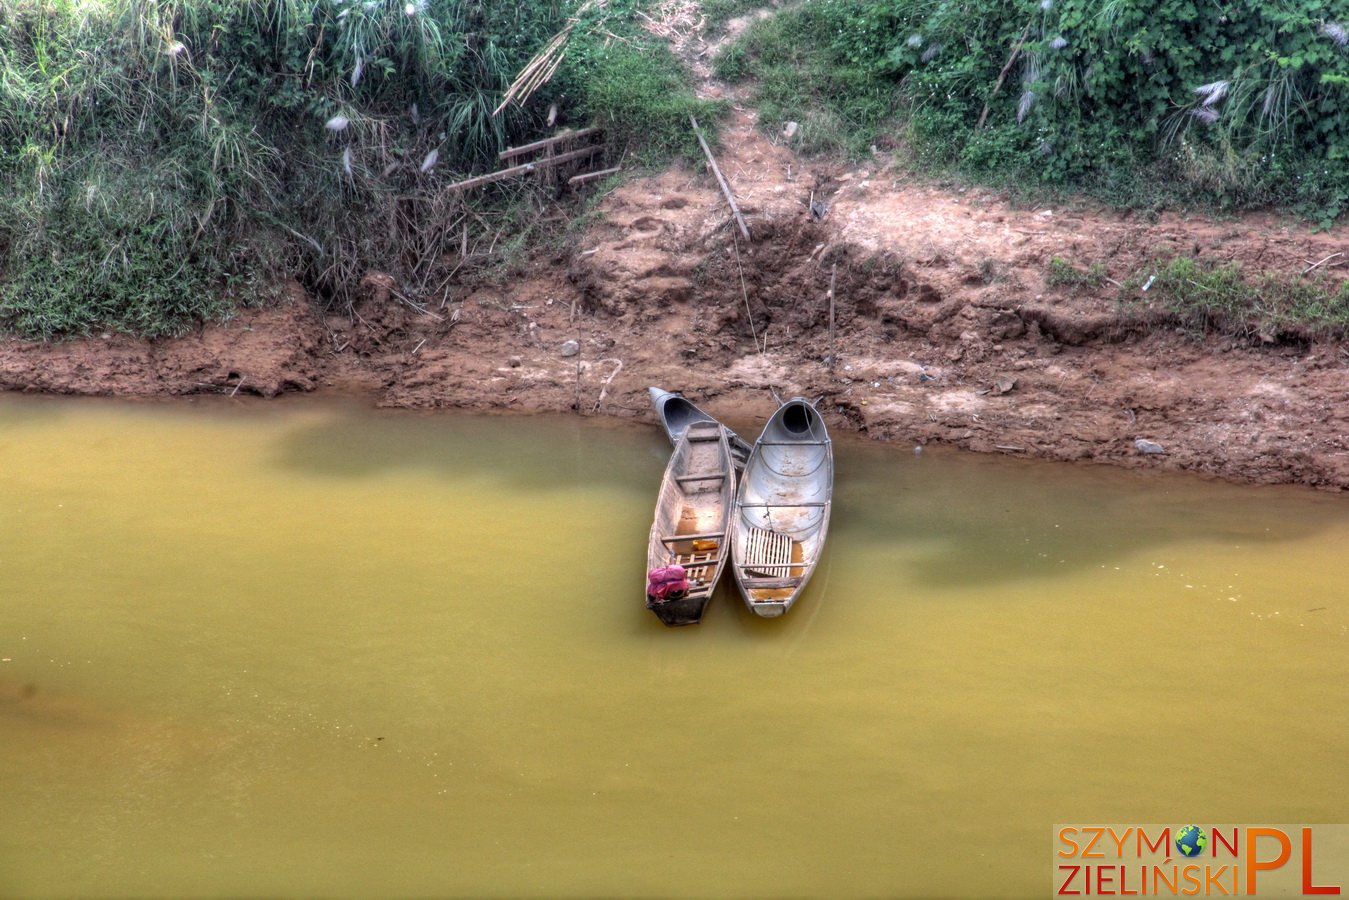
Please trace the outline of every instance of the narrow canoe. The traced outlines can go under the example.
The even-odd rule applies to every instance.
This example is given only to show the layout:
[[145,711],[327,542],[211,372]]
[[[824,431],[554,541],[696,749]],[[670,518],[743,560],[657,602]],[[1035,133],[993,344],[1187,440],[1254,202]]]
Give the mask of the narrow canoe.
[[833,449],[823,418],[807,400],[795,398],[784,403],[766,424],[741,475],[732,518],[732,542],[734,579],[750,610],[764,618],[784,615],[804,590],[822,555],[829,526],[833,484]]
[[[676,445],[680,437],[691,424],[697,422],[708,422],[720,424],[716,419],[682,396],[653,386],[648,389],[654,409],[671,443]],[[737,470],[742,468],[752,449],[750,445],[727,427],[726,432]]]
[[647,571],[678,565],[684,568],[689,586],[684,595],[659,601],[648,592],[647,605],[667,626],[697,624],[711,599],[730,553],[726,534],[735,493],[735,473],[726,431],[718,422],[691,422],[682,432],[662,479],[649,536]]

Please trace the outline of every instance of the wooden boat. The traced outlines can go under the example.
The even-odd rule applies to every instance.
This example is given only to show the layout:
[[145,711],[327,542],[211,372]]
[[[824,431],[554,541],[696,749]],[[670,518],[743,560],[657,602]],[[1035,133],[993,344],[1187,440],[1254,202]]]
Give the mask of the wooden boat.
[[750,610],[763,617],[777,617],[788,611],[804,589],[823,552],[830,518],[833,483],[833,458],[831,442],[821,415],[807,400],[797,397],[784,403],[765,426],[742,473],[732,516],[732,544],[734,578]]
[[716,421],[699,421],[688,424],[683,430],[663,476],[649,538],[647,562],[648,572],[670,566],[683,566],[689,589],[681,595],[662,600],[653,597],[648,583],[647,606],[668,626],[698,623],[722,574],[729,552],[726,534],[735,493],[735,474],[726,430]]
[[[651,400],[658,417],[672,444],[677,444],[680,437],[691,424],[697,422],[708,422],[720,424],[716,419],[682,396],[653,386],[648,388]],[[750,445],[727,427],[726,432],[737,470],[742,469],[752,449]]]

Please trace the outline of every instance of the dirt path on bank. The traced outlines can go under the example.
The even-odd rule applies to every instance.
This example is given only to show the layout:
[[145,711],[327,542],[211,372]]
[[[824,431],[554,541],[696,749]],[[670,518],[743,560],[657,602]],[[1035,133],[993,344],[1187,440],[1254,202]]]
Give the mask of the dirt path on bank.
[[[733,96],[734,114],[722,126],[718,160],[749,222],[751,241],[741,239],[715,180],[704,170],[680,166],[623,184],[603,198],[594,223],[566,257],[536,260],[522,277],[403,302],[388,277],[372,272],[352,315],[323,317],[297,287],[289,301],[174,340],[142,342],[111,335],[62,344],[0,342],[0,389],[106,395],[170,395],[203,392],[275,394],[295,390],[365,390],[389,406],[580,412],[651,419],[645,388],[653,384],[682,391],[712,412],[745,424],[775,409],[772,393],[819,398],[830,425],[911,446],[934,441],[982,452],[1195,471],[1233,480],[1349,488],[1349,347],[1342,342],[1291,346],[1185,334],[1141,293],[1112,285],[1072,291],[1045,284],[1051,258],[1101,265],[1118,282],[1161,254],[1195,254],[1296,278],[1312,263],[1346,249],[1347,228],[1321,233],[1264,215],[1215,222],[1167,214],[1152,222],[1091,207],[1021,209],[992,191],[925,185],[883,152],[861,166],[798,159],[785,139],[764,136],[751,109]],[[683,36],[688,59],[707,59],[701,35]],[[1349,258],[1341,256],[1319,269],[1344,278]],[[703,71],[703,91],[727,92]],[[811,198],[827,207],[822,217],[810,215]],[[830,282],[834,284],[833,339],[830,327]],[[1165,451],[1144,453],[1140,440]]]

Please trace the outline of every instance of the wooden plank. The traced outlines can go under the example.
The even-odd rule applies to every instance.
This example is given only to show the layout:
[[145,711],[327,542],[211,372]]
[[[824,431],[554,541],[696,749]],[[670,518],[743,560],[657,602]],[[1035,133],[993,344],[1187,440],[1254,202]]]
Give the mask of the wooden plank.
[[714,533],[688,534],[680,534],[665,536],[660,539],[664,543],[676,543],[694,540],[716,539],[720,539],[724,537],[724,532],[718,532]]
[[723,472],[703,475],[696,475],[676,476],[675,481],[681,485],[702,481],[719,480],[724,480],[728,473]]
[[690,580],[701,581],[700,575],[704,577],[710,575],[709,569],[715,569],[719,563],[718,559],[687,561],[680,557],[675,564],[682,566],[686,571],[686,575]]
[[696,136],[708,160],[710,166],[730,206],[741,232],[747,241],[751,240],[749,229],[736,203],[734,196],[719,167],[707,143],[703,137],[695,117],[690,113],[690,120]]
[[537,160],[529,165],[535,169],[548,168],[569,161],[586,157],[604,150],[604,145],[594,145],[583,148],[554,155],[545,159]]
[[532,151],[549,147],[596,133],[602,129],[595,127],[566,131],[552,137],[516,147],[506,149],[499,153],[499,158],[503,161]]
[[536,168],[532,162],[483,175],[476,176],[448,186],[447,190],[456,190],[469,188],[501,180],[532,171]]
[[623,168],[620,166],[574,176],[568,179],[568,185],[575,185],[580,184],[620,172]]
[[[769,590],[794,588],[800,586],[801,578],[767,578],[763,579],[743,578],[743,584],[748,589]],[[760,602],[781,602],[779,601],[756,601]]]
[[446,190],[458,190],[476,186],[543,169],[565,162],[591,155],[602,150],[602,145],[593,146],[556,155],[548,159],[527,163],[468,179],[448,186]]

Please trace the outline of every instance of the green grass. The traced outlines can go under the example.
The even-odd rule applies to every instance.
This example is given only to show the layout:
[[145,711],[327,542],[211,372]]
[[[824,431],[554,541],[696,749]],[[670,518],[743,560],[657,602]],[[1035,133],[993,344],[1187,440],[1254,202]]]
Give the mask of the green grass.
[[778,5],[766,0],[704,0],[701,4],[702,11],[709,29],[714,29],[738,17],[763,8]]
[[656,163],[680,154],[690,159],[700,157],[700,149],[689,121],[690,114],[696,116],[701,125],[710,125],[725,109],[725,103],[700,100],[694,95],[689,74],[664,46],[643,46],[635,43],[615,41],[581,48],[576,64],[584,79],[584,92],[579,111],[583,119],[606,129],[606,137],[621,152],[634,153],[640,162]]
[[1313,337],[1344,334],[1349,324],[1349,280],[1338,283],[1324,277],[1307,280],[1265,273],[1250,278],[1236,263],[1211,263],[1181,256],[1158,266],[1152,291],[1183,321],[1204,330],[1261,336],[1268,341],[1286,338],[1303,339]]
[[1062,258],[1056,256],[1051,259],[1046,281],[1049,286],[1075,288],[1083,287],[1092,288],[1099,287],[1106,279],[1104,265],[1098,262],[1085,269],[1078,268]]
[[865,50],[853,47],[853,40],[867,42],[868,29],[864,28],[840,45],[838,31],[851,23],[837,18],[831,4],[803,4],[782,9],[773,16],[752,23],[716,60],[716,75],[734,81],[753,78],[763,126],[776,132],[787,121],[797,121],[801,126],[797,149],[809,155],[832,153],[860,156],[892,129],[900,100],[893,83],[878,77],[868,57],[875,47]]
[[[1161,307],[1180,325],[1202,333],[1229,334],[1245,338],[1258,337],[1266,341],[1302,340],[1349,335],[1349,282],[1322,275],[1306,278],[1267,272],[1249,276],[1238,264],[1188,257],[1150,259],[1118,285],[1130,305],[1148,301]],[[1099,288],[1106,280],[1104,266],[1098,262],[1084,268],[1054,256],[1046,273],[1046,285],[1071,291]]]

